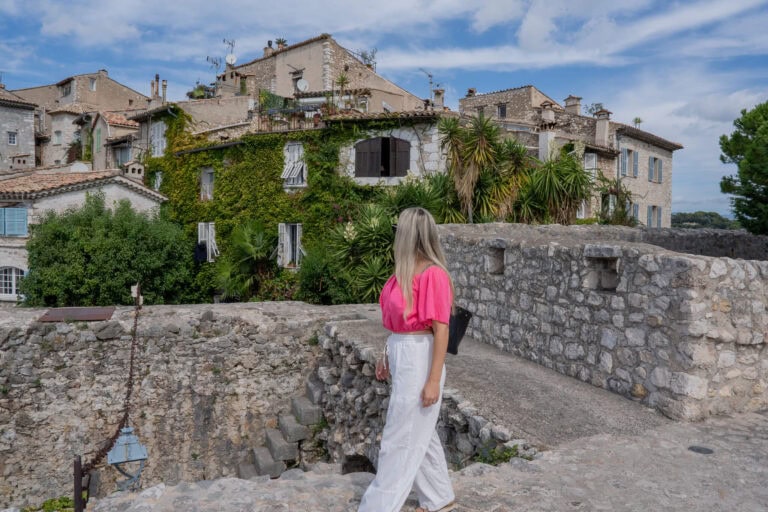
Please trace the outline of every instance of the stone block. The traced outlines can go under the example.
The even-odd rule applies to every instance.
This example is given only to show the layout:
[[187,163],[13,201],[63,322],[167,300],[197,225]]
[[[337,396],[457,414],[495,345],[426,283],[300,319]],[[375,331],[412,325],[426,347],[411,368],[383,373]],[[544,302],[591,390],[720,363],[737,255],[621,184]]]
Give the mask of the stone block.
[[700,377],[681,372],[673,372],[670,381],[670,389],[674,392],[678,394],[698,399],[702,399],[706,397],[708,386],[708,384],[706,380]]
[[278,429],[266,429],[266,445],[273,459],[282,461],[289,460],[296,460],[298,457],[298,447],[297,443],[290,443],[283,438],[282,434]]
[[318,406],[314,404],[306,397],[292,398],[292,412],[300,424],[305,425],[309,425],[317,423],[322,420],[322,410]]
[[585,244],[584,249],[584,256],[588,258],[618,258],[622,256],[622,250],[620,246],[616,245],[594,244]]
[[310,431],[306,426],[299,424],[294,416],[290,415],[280,415],[278,422],[279,428],[285,440],[291,443],[300,441],[310,437]]
[[286,465],[281,461],[274,460],[267,447],[259,447],[252,450],[253,465],[255,468],[258,476],[268,475],[273,478],[277,478],[286,469]]
[[634,347],[644,346],[646,343],[646,333],[642,329],[636,328],[627,328],[625,332],[628,345]]
[[608,349],[613,349],[616,345],[618,341],[618,333],[611,329],[604,328],[602,331],[601,340],[600,342],[602,346]]
[[237,471],[238,478],[248,480],[255,477],[260,476],[255,467],[252,463],[248,462],[243,462],[238,464]]

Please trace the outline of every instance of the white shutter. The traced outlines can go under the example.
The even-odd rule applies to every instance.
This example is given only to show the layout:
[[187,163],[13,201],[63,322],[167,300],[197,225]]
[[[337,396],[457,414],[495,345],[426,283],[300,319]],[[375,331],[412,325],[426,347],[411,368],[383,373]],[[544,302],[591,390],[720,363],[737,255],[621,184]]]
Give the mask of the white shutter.
[[199,223],[198,224],[198,243],[206,243],[207,241],[207,234],[208,232],[207,227],[207,223],[201,222]]
[[207,254],[209,262],[213,262],[218,255],[219,257],[219,252],[216,241],[215,223],[211,222],[212,223],[208,223],[208,233]]
[[293,224],[286,224],[285,242],[284,251],[284,267],[292,263],[296,264],[295,258],[293,240],[291,234],[295,232],[292,228]]
[[286,232],[286,224],[282,223],[279,223],[278,228],[278,238],[277,259],[277,263],[278,267],[282,267],[286,264],[285,260],[286,256],[285,246]]
[[297,224],[297,231],[296,244],[297,242],[296,257],[297,261],[296,262],[297,267],[300,266],[300,261],[301,263],[302,256],[306,255],[302,245],[302,224]]

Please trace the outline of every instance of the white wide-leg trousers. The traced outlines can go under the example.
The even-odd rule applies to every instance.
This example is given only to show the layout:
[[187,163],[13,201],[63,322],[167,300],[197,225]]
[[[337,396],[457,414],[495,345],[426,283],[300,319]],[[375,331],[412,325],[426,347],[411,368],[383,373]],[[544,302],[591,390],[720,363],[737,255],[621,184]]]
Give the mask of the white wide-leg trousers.
[[437,403],[429,407],[423,407],[420,396],[429,375],[432,359],[433,338],[431,334],[413,335],[392,334],[387,341],[387,346],[392,385],[385,426],[383,432],[376,476],[364,494],[358,512],[399,512],[412,488],[417,492],[420,506],[432,510],[439,510],[455,499],[441,442],[435,429],[440,410],[445,373],[444,367],[440,384],[441,396]]

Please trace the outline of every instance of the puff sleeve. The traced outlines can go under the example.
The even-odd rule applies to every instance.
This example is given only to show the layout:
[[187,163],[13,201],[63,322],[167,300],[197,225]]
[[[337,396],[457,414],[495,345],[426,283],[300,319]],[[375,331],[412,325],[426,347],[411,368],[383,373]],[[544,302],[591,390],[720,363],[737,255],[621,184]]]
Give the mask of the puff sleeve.
[[433,320],[447,324],[449,323],[453,300],[450,279],[446,272],[441,268],[437,266],[432,266],[423,273],[420,280],[418,294],[416,299],[417,320],[431,326]]

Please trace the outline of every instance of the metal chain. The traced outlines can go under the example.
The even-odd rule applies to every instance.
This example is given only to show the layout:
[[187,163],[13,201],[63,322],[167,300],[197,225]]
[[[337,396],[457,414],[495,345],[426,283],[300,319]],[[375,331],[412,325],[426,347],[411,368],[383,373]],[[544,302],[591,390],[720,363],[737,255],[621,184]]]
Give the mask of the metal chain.
[[101,462],[112,448],[117,440],[122,430],[128,423],[131,405],[131,398],[133,390],[134,380],[134,367],[136,352],[138,346],[137,327],[139,318],[141,291],[140,286],[137,286],[137,294],[134,315],[134,320],[132,334],[131,352],[130,357],[128,379],[123,407],[123,413],[115,432],[89,462],[82,467],[82,474],[85,476]]

